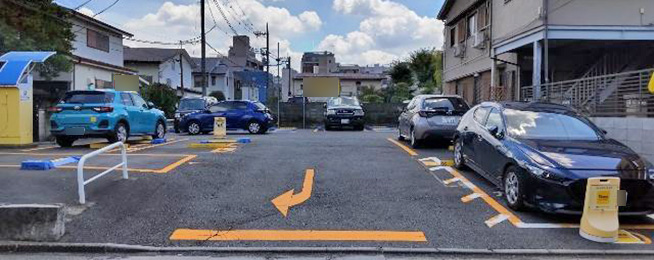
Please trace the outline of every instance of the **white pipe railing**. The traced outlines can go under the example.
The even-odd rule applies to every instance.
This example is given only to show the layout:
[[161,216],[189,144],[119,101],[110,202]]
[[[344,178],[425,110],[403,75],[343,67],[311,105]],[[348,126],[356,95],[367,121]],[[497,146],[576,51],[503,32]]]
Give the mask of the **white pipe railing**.
[[[121,142],[117,142],[112,144],[87,154],[81,157],[77,167],[77,176],[78,188],[79,200],[80,204],[85,204],[85,186],[108,173],[117,169],[122,166],[122,175],[123,179],[128,179],[127,160],[127,155],[126,146]],[[99,174],[98,174],[87,180],[84,180],[84,174],[83,170],[86,160],[90,158],[98,155],[113,149],[120,146],[121,152],[121,156],[122,162],[114,166]]]

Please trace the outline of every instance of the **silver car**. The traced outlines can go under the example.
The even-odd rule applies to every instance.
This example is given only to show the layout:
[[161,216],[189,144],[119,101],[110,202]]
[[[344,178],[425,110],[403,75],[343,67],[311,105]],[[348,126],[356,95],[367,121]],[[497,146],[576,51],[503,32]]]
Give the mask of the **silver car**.
[[462,115],[463,115],[469,110],[469,106],[460,96],[450,95],[418,95],[409,101],[405,101],[407,104],[399,118],[399,134],[398,139],[403,140],[408,139],[412,147],[418,147],[425,141],[429,139],[438,140],[451,140]]

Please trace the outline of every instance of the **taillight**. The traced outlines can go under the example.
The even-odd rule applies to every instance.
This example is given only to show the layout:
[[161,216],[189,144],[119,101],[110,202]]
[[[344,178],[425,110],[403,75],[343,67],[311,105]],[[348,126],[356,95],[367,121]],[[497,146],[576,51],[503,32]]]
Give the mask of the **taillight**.
[[51,107],[49,108],[48,109],[49,112],[57,113],[62,111],[64,109],[60,107]]
[[92,110],[96,112],[111,112],[113,111],[113,107],[93,107]]

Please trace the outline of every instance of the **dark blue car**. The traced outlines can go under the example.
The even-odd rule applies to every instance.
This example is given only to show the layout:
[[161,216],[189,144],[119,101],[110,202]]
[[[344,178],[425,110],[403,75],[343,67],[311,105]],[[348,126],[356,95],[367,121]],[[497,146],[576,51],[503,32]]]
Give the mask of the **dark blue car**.
[[620,215],[646,215],[654,212],[654,167],[631,149],[615,140],[606,137],[605,132],[597,127],[587,118],[567,107],[556,104],[511,102],[502,103],[486,102],[473,108],[462,118],[455,135],[454,144],[455,167],[461,168],[466,165],[503,189],[508,206],[516,210],[529,206],[553,213],[580,214],[583,208],[587,178],[595,177],[621,177],[621,190],[626,190],[628,197],[625,207],[620,207]]
[[214,104],[203,111],[185,115],[180,122],[180,130],[187,132],[192,135],[203,133],[208,133],[213,131],[213,123],[215,117],[226,117],[227,129],[244,129],[253,134],[262,134],[266,132],[273,122],[273,118],[268,109],[265,105],[259,102],[249,101],[225,101]]

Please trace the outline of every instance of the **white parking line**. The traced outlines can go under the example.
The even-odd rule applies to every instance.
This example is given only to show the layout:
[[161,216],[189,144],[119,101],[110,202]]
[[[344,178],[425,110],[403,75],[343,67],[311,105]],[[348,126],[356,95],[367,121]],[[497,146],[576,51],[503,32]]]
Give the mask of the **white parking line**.
[[485,221],[485,224],[490,228],[500,223],[509,219],[509,216],[508,216],[504,214],[500,214]]

